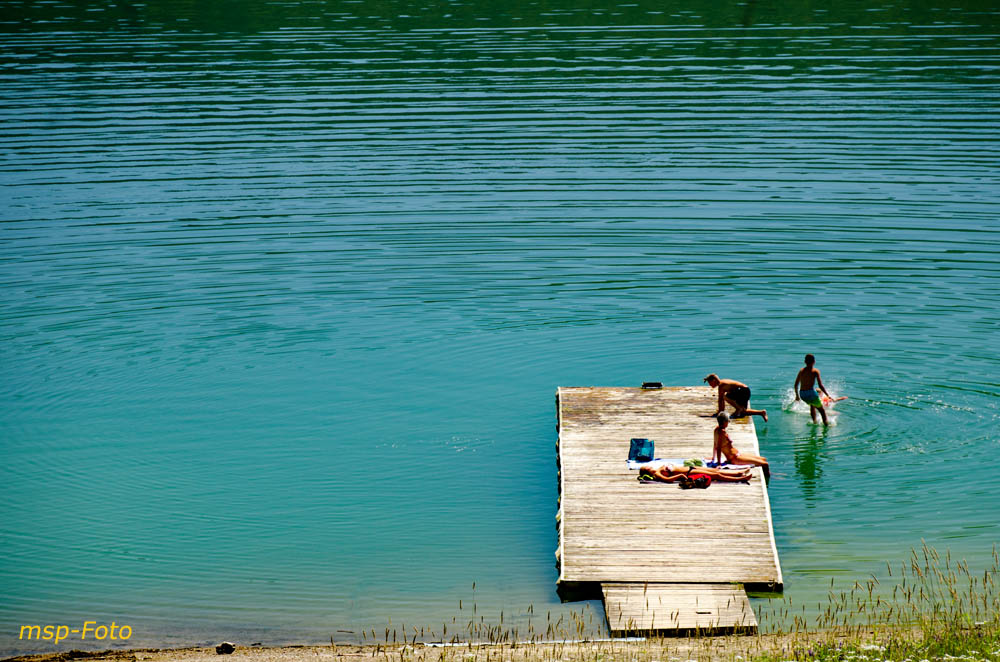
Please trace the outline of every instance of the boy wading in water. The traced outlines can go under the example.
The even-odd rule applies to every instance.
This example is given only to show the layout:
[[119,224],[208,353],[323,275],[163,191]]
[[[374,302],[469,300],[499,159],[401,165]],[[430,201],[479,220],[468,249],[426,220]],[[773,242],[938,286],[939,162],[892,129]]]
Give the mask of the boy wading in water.
[[725,411],[725,406],[727,402],[734,407],[733,418],[739,418],[749,415],[760,415],[766,423],[768,419],[766,410],[755,410],[749,408],[749,404],[751,392],[747,385],[732,379],[721,379],[714,373],[707,376],[702,380],[708,383],[710,387],[718,389],[718,402],[716,416]]
[[815,387],[818,383],[820,391],[833,401],[832,397],[826,390],[820,378],[820,371],[814,367],[815,357],[811,354],[807,354],[804,359],[805,365],[798,373],[793,387],[796,401],[801,400],[810,406],[810,415],[815,424],[817,409],[821,415],[824,425],[829,425],[827,415],[821,398]]

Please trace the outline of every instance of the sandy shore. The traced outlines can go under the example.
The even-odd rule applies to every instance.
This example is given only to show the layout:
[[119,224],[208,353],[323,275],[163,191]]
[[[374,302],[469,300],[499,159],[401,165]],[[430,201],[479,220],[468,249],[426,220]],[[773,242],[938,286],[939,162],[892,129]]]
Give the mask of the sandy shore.
[[[89,662],[303,662],[356,662],[361,658],[382,662],[565,662],[573,660],[620,660],[624,662],[662,662],[748,659],[763,654],[780,655],[808,643],[837,641],[844,638],[830,633],[800,634],[792,635],[728,636],[717,637],[652,639],[639,641],[609,640],[580,643],[553,643],[485,645],[477,644],[441,647],[422,645],[359,646],[346,644],[313,646],[251,647],[237,645],[236,651],[229,655],[219,655],[214,648],[141,649],[94,652],[74,651],[13,657],[0,662],[66,662],[72,660],[85,660]],[[877,641],[876,632],[861,635],[860,640]],[[859,641],[857,631],[851,640]]]

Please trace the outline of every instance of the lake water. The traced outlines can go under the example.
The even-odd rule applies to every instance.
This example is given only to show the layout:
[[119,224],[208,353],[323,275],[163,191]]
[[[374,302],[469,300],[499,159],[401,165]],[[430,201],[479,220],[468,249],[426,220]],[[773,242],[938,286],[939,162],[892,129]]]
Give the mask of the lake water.
[[[353,640],[365,629],[496,623],[576,617],[600,633],[599,603],[560,604],[555,592],[556,498],[554,389],[559,385],[699,384],[708,371],[748,382],[772,421],[757,427],[762,451],[772,462],[771,507],[788,600],[796,607],[824,600],[830,585],[883,574],[923,541],[980,565],[1000,538],[997,456],[1000,407],[1000,16],[995,4],[974,0],[868,3],[597,3],[377,2],[121,2],[101,7],[58,2],[0,2],[0,336],[0,595],[0,650],[53,650],[16,639],[21,624],[117,622],[134,628],[130,645]],[[830,390],[850,396],[826,430],[789,405],[791,384],[806,352],[814,352]]]

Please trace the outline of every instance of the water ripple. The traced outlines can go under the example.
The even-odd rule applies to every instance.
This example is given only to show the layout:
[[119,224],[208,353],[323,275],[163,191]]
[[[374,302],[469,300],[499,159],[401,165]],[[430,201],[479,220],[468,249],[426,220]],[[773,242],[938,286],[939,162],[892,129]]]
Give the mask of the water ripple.
[[[66,612],[140,619],[149,643],[198,641],[226,627],[266,641],[314,637],[334,622],[350,630],[449,617],[474,580],[485,613],[530,604],[563,613],[552,589],[554,385],[696,383],[710,370],[746,380],[773,419],[757,431],[773,467],[772,502],[788,591],[799,604],[813,600],[816,570],[867,576],[873,558],[902,558],[921,538],[944,541],[973,558],[996,539],[997,526],[976,522],[997,481],[977,459],[995,454],[1000,387],[995,383],[1000,267],[997,13],[951,1],[875,9],[848,2],[820,11],[703,4],[678,13],[642,2],[601,11],[549,3],[512,10],[471,2],[435,6],[245,2],[223,17],[216,3],[19,3],[0,0],[0,181],[5,203],[0,211],[0,423],[4,492],[4,623],[59,622]],[[816,426],[787,393],[804,351],[817,352],[827,380],[850,399],[835,407],[835,426]],[[934,466],[960,467],[968,490],[952,489],[927,473]]]

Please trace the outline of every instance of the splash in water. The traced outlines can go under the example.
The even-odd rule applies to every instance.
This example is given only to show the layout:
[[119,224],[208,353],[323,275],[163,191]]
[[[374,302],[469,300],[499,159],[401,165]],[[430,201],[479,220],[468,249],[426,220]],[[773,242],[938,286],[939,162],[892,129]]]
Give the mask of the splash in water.
[[[788,412],[804,414],[808,416],[810,413],[810,406],[800,399],[796,401],[794,389],[789,388],[784,391],[782,398],[782,410]],[[835,413],[834,408],[841,397],[839,394],[839,389],[829,387],[830,399],[823,397],[824,407],[826,411],[829,425],[833,426],[837,424],[837,417]],[[817,415],[815,423],[822,424],[821,418]]]

